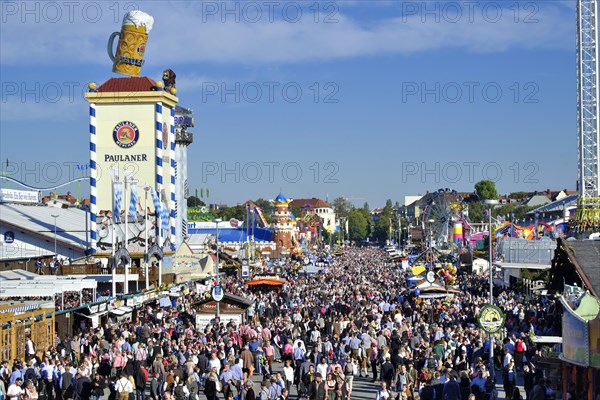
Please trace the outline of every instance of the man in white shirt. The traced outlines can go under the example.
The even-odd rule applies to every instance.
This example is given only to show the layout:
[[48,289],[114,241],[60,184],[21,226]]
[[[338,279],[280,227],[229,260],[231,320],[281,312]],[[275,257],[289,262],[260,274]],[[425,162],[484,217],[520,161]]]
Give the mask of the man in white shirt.
[[21,377],[18,377],[13,384],[8,387],[6,394],[7,400],[18,400],[20,399],[22,394],[23,394],[23,390],[21,387],[23,381]]
[[115,383],[115,387],[118,393],[118,399],[121,400],[128,400],[129,394],[133,392],[133,387],[131,383],[127,378],[125,373],[121,370],[120,379]]
[[318,365],[317,364],[316,371],[319,373],[324,377],[327,377],[328,365],[324,356],[323,358],[322,356],[321,361]]
[[33,342],[29,336],[28,335],[26,344],[27,350],[27,356],[28,360],[34,357],[36,352],[34,343]]
[[221,365],[222,365],[220,360],[218,359],[217,354],[216,352],[212,352],[210,361],[209,362],[209,368],[212,369],[210,370],[215,369],[217,374],[218,376],[220,373]]
[[504,350],[503,367],[506,367],[513,358],[512,354],[510,352],[506,347]]

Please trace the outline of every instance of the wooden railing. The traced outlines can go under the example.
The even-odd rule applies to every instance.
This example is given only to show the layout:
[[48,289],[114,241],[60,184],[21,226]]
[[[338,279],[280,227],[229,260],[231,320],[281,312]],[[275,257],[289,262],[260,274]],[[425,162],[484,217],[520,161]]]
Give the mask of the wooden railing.
[[[95,265],[67,265],[59,268],[58,275],[108,275],[112,274],[111,269],[98,267]],[[139,281],[145,281],[145,268],[135,267],[129,267],[129,274],[138,274],[139,277]],[[158,282],[158,272],[157,268],[149,268],[148,274],[150,282]],[[115,270],[117,274],[124,274],[125,271],[124,267],[119,267]]]

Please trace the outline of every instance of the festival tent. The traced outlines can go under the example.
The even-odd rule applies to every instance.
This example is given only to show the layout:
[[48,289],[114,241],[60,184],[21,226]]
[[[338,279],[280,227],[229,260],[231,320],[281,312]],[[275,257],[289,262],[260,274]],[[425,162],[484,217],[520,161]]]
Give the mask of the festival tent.
[[282,279],[277,276],[256,276],[253,280],[246,282],[246,286],[247,285],[252,288],[276,289],[279,290],[282,288],[284,284],[289,284],[286,280]]
[[13,298],[49,297],[66,292],[80,292],[84,289],[91,289],[95,292],[97,285],[97,281],[92,279],[83,279],[66,276],[44,275],[39,275],[22,270],[0,271],[0,284],[2,288],[0,292],[0,298]]

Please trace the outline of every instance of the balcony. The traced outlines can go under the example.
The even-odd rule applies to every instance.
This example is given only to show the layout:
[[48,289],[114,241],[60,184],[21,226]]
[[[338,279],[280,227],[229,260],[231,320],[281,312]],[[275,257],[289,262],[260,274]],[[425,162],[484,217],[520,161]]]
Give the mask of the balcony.
[[[95,265],[88,264],[84,265],[68,265],[59,267],[58,275],[111,275],[112,273],[111,269],[98,267]],[[129,267],[129,274],[138,274],[139,281],[145,281],[146,278],[145,273],[145,268],[141,267]],[[149,267],[148,272],[150,283],[158,282],[158,268]],[[125,271],[124,267],[117,267],[115,273],[124,275]]]

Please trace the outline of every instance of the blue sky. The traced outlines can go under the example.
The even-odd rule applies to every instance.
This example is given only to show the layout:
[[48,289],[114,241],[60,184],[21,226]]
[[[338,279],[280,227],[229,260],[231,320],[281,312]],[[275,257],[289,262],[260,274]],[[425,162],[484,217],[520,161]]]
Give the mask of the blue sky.
[[388,1],[292,2],[148,2],[27,2],[2,2],[0,33],[0,160],[9,159],[12,175],[42,188],[68,179],[73,164],[88,162],[88,114],[82,93],[89,81],[101,83],[113,76],[105,44],[111,32],[118,30],[125,11],[135,5],[155,17],[155,24],[149,38],[142,74],[158,80],[166,67],[175,70],[180,104],[195,111],[195,141],[189,150],[190,188],[210,188],[210,202],[236,203],[260,197],[274,198],[280,190],[289,197],[350,197],[358,204],[382,205],[387,198],[403,203],[403,196],[445,188],[469,191],[480,178],[494,178],[501,193],[519,190],[575,189],[577,170],[575,13],[574,2],[412,2]]

